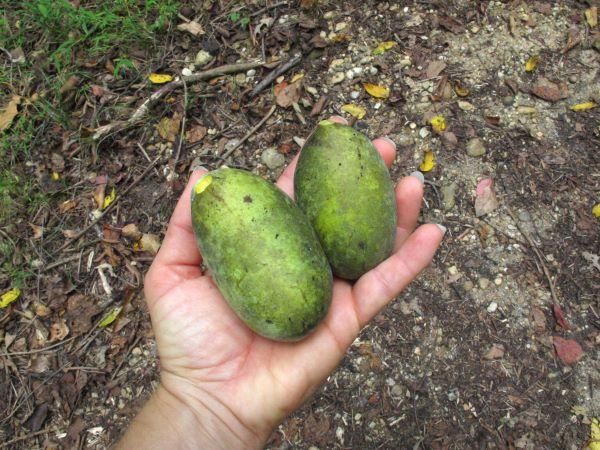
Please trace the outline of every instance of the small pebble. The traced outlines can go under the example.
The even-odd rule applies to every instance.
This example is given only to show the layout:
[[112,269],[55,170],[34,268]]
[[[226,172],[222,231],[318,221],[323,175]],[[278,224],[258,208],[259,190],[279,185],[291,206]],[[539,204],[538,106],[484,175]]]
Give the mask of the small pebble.
[[487,311],[490,313],[492,313],[496,311],[498,307],[498,304],[495,302],[491,302],[487,308]]
[[490,280],[484,277],[483,277],[479,279],[479,286],[481,289],[485,289],[489,286],[490,282]]
[[514,98],[512,95],[506,95],[502,97],[502,102],[504,106],[510,106],[513,104]]
[[419,136],[424,139],[425,138],[430,135],[430,132],[428,128],[424,127],[419,130]]
[[483,141],[479,138],[473,138],[468,142],[467,147],[467,154],[473,157],[477,157],[485,155],[486,151]]
[[342,72],[338,72],[332,76],[330,80],[331,84],[337,84],[342,82],[345,78],[345,74]]
[[262,162],[270,169],[272,170],[276,169],[280,167],[285,163],[285,159],[283,155],[277,151],[277,149],[273,147],[267,149],[262,153],[261,158]]
[[474,286],[473,282],[469,280],[468,280],[464,282],[463,287],[467,292],[472,290]]
[[250,78],[254,77],[256,75],[256,71],[255,69],[251,69],[247,71],[246,74],[247,77]]
[[416,130],[417,124],[413,122],[412,122],[409,124],[409,128],[414,130],[415,128]]
[[181,73],[182,73],[183,76],[188,76],[192,75],[193,72],[189,68],[185,67],[187,68],[183,68]]
[[201,50],[196,54],[195,58],[194,63],[197,66],[203,66],[205,65],[213,59],[213,56],[205,50]]
[[350,96],[352,99],[356,99],[360,96],[360,92],[356,91],[352,91],[350,94]]
[[375,67],[370,67],[369,70],[369,74],[372,75],[376,75],[378,73],[378,69]]
[[500,286],[501,285],[503,280],[502,279],[501,277],[497,277],[494,281],[494,283],[498,286]]

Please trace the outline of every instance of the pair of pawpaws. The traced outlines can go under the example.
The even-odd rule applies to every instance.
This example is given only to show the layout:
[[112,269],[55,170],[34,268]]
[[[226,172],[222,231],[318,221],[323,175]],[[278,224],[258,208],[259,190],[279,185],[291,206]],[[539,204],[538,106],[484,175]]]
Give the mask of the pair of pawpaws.
[[311,332],[325,316],[331,302],[333,275],[353,281],[389,256],[393,248],[396,226],[396,206],[392,181],[383,160],[369,139],[351,127],[325,120],[321,122],[306,143],[299,158],[294,178],[295,202],[275,186],[250,172],[225,167],[210,172],[197,182],[192,191],[192,222],[196,238],[204,261],[221,292],[237,315],[255,332],[270,339],[289,341],[301,339]]

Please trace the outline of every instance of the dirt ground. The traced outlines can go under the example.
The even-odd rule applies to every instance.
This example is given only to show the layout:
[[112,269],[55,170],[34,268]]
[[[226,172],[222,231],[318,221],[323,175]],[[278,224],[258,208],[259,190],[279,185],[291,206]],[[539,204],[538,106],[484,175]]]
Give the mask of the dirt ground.
[[[161,58],[135,54],[143,80],[116,79],[106,68],[111,55],[88,71],[83,81],[87,94],[75,94],[68,126],[43,128],[29,157],[15,157],[11,169],[31,179],[48,198],[40,207],[23,209],[13,223],[2,224],[0,238],[16,242],[16,249],[3,256],[3,264],[25,265],[36,274],[23,287],[20,298],[0,311],[0,443],[0,448],[106,448],[115,441],[156,386],[160,367],[142,291],[143,275],[150,264],[192,163],[214,168],[222,164],[246,168],[274,180],[299,149],[315,123],[334,114],[345,116],[370,137],[387,135],[398,144],[398,156],[391,170],[394,181],[420,168],[426,154],[434,156],[434,167],[425,167],[426,194],[420,221],[443,223],[449,230],[433,264],[368,326],[313,400],[279,426],[266,446],[271,449],[582,449],[589,444],[591,419],[600,417],[600,219],[591,212],[600,199],[600,106],[600,59],[600,36],[593,20],[593,1],[390,1],[290,2],[191,2],[180,8]],[[149,72],[176,75],[258,59],[269,64],[175,88],[152,105],[144,121],[93,139],[100,126],[126,120],[160,86],[147,81]],[[296,53],[302,58],[255,96],[250,91]],[[202,26],[198,34],[174,28],[186,18]],[[365,82],[389,89],[377,98],[365,90]],[[11,289],[11,278],[0,278],[2,293]],[[275,112],[255,129],[275,104]]]

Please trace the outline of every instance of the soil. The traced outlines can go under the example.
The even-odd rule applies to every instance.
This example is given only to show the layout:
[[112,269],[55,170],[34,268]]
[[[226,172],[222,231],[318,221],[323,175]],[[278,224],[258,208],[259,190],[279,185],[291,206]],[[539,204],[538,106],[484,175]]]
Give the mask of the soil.
[[[361,333],[340,365],[312,400],[279,426],[266,446],[271,449],[416,449],[420,448],[579,449],[588,445],[591,418],[600,416],[600,221],[591,211],[600,198],[600,108],[574,112],[570,106],[590,101],[600,103],[600,53],[592,46],[599,32],[585,21],[586,2],[412,1],[408,2],[351,1],[318,3],[305,9],[291,3],[247,6],[250,28],[236,27],[222,18],[227,9],[186,6],[186,15],[201,22],[206,33],[198,38],[178,34],[161,69],[179,74],[203,47],[214,55],[214,66],[262,57],[284,59],[301,51],[302,62],[282,75],[287,83],[302,73],[299,106],[281,107],[224,161],[275,180],[283,169],[278,158],[263,158],[263,151],[275,147],[289,163],[316,122],[337,113],[371,137],[386,135],[398,143],[398,156],[390,172],[395,181],[419,168],[426,149],[434,152],[435,166],[425,173],[426,193],[420,222],[443,223],[449,230],[433,263]],[[224,163],[219,157],[246,135],[276,102],[271,86],[252,99],[248,92],[273,70],[260,68],[189,86],[187,129],[196,132],[197,142],[170,140],[154,125],[183,111],[184,91],[178,89],[154,106],[146,124],[112,135],[97,145],[82,140],[80,152],[67,159],[73,148],[60,143],[61,136],[40,136],[38,145],[47,148],[32,157],[35,164],[46,164],[58,145],[72,175],[86,181],[104,173],[120,194],[160,155],[162,161],[77,243],[62,249],[64,230],[82,230],[93,218],[95,187],[87,181],[67,192],[76,208],[62,214],[56,206],[24,218],[18,229],[27,234],[44,214],[47,232],[39,242],[38,283],[24,290],[20,304],[0,313],[2,383],[0,387],[1,441],[24,437],[9,448],[106,448],[118,438],[157,384],[160,368],[141,286],[153,255],[123,235],[122,227],[133,222],[141,232],[161,237],[192,163],[214,168]],[[498,207],[478,218],[475,209],[476,187],[483,178],[492,178]],[[555,336],[577,341],[583,350],[579,360],[568,365],[555,351]],[[121,118],[126,118],[156,87],[131,88],[104,100],[117,104],[125,94],[136,97]],[[552,102],[531,92],[545,78],[568,93]],[[388,99],[372,98],[363,87],[364,82],[390,87]],[[97,325],[114,304],[124,306],[117,320],[103,329]],[[351,102],[367,110],[363,119],[357,121],[341,109]],[[486,152],[480,156],[467,155],[467,142],[480,137]],[[435,133],[429,121],[434,116],[444,116],[447,134]],[[378,56],[372,50],[386,40],[395,44]],[[540,55],[534,71],[525,71],[526,61]],[[310,114],[321,96],[327,96],[325,107]],[[107,85],[107,73],[98,72],[95,84]],[[100,116],[102,125],[120,118]]]

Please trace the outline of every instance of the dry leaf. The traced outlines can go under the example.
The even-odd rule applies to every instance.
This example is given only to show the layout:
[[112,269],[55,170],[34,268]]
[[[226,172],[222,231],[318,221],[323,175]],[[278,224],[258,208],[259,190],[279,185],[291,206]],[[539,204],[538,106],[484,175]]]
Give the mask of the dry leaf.
[[145,251],[154,255],[158,253],[161,243],[159,237],[153,234],[147,233],[140,238],[139,245],[141,251]]
[[600,203],[598,203],[593,206],[592,211],[593,216],[597,218],[600,218]]
[[101,184],[98,184],[94,190],[93,195],[94,200],[98,209],[102,209],[102,207],[104,203],[106,184],[106,182],[105,182]]
[[21,96],[14,95],[10,101],[7,106],[0,114],[0,132],[2,132],[8,128],[11,124],[18,112],[18,106],[21,102]]
[[592,102],[585,102],[583,103],[577,104],[570,107],[571,110],[576,111],[583,111],[591,109],[596,107],[597,105],[596,103]]
[[17,288],[14,288],[4,293],[0,298],[0,308],[5,308],[19,298],[21,294],[21,290]]
[[438,60],[437,60],[430,62],[426,70],[426,77],[429,78],[433,78],[439,76],[442,71],[446,68],[446,63],[442,61]]
[[380,55],[382,54],[393,47],[396,43],[393,41],[386,41],[379,43],[377,47],[373,50],[373,55]]
[[40,239],[43,237],[44,229],[42,226],[36,225],[31,223],[28,225],[32,228],[33,234],[33,238],[36,239]]
[[534,55],[529,58],[526,62],[525,67],[525,71],[528,72],[532,72],[536,69],[540,59],[540,55]]
[[48,355],[35,355],[30,359],[28,367],[28,371],[34,373],[42,373],[46,372],[50,369],[51,365],[50,359]]
[[63,214],[73,209],[77,206],[77,201],[73,199],[62,202],[62,203],[59,204],[58,209],[59,207],[59,212]]
[[571,327],[567,322],[564,316],[562,309],[559,304],[555,303],[553,303],[553,311],[557,324],[567,331],[572,329],[571,328]]
[[295,74],[292,78],[290,82],[293,83],[294,83],[303,78],[306,75],[302,72]]
[[59,91],[61,95],[69,92],[75,89],[75,88],[78,84],[80,80],[77,76],[73,75],[72,74],[67,80],[61,87]]
[[98,85],[92,85],[91,87],[91,91],[94,96],[98,97],[102,97],[105,93],[105,92],[104,88]]
[[127,238],[132,240],[137,241],[142,237],[142,233],[139,230],[136,224],[131,223],[124,226],[121,231],[122,235]]
[[462,97],[467,97],[470,93],[469,89],[460,83],[457,82],[454,86],[454,90],[457,96]]
[[148,78],[152,83],[157,84],[163,84],[172,81],[173,77],[172,76],[167,74],[163,74],[151,73]]
[[590,28],[593,28],[597,26],[598,22],[598,8],[599,7],[595,6],[589,8],[585,10],[585,14],[586,20]]
[[553,336],[553,343],[557,354],[560,359],[566,364],[572,364],[578,361],[583,355],[583,351],[581,347],[575,340],[571,339],[565,339],[559,336]]
[[532,88],[531,91],[532,94],[540,98],[551,102],[555,102],[568,97],[569,95],[569,91],[567,85],[564,83],[555,83],[541,76],[536,82]]
[[64,319],[63,318],[59,318],[50,325],[50,337],[49,341],[50,343],[62,340],[69,334],[69,329]]
[[195,21],[192,21],[183,23],[177,25],[177,29],[181,31],[186,31],[190,33],[195,36],[197,36],[205,33],[201,25]]
[[366,110],[360,106],[355,104],[346,104],[341,107],[341,110],[349,114],[359,120],[364,118],[366,114]]
[[505,346],[501,345],[494,344],[490,349],[483,357],[484,359],[489,360],[499,359],[503,357],[505,352],[504,347]]
[[102,203],[102,209],[105,209],[115,200],[116,196],[116,192],[115,187],[112,187],[111,191],[109,195],[105,197]]
[[428,172],[432,170],[435,166],[435,159],[433,151],[429,150],[428,150],[424,152],[424,157],[422,162],[419,167],[421,172]]
[[384,99],[389,97],[389,92],[390,94],[389,88],[375,84],[368,83],[364,83],[363,86],[367,93],[373,97],[378,98],[382,98]]
[[453,132],[446,131],[441,133],[441,139],[443,143],[447,148],[452,149],[456,148],[458,144],[458,140],[456,136]]
[[437,133],[440,133],[446,130],[446,122],[444,116],[439,115],[433,117],[430,122],[431,125],[433,130]]
[[206,127],[200,125],[196,125],[186,132],[186,140],[191,143],[199,142],[201,140],[206,136],[207,132],[208,131]]
[[544,312],[539,308],[535,307],[532,310],[533,319],[535,326],[536,329],[540,330],[544,330],[546,327],[546,320]]
[[156,126],[157,132],[162,138],[171,142],[174,142],[176,138],[179,133],[182,114],[177,112],[170,118],[164,116]]
[[498,208],[499,205],[492,187],[494,182],[491,178],[487,178],[480,181],[477,186],[476,191],[475,210],[477,218],[478,217],[482,216]]
[[301,82],[295,82],[297,83],[285,84],[281,83],[282,87],[274,90],[277,105],[284,108],[288,108],[299,101],[301,94]]

